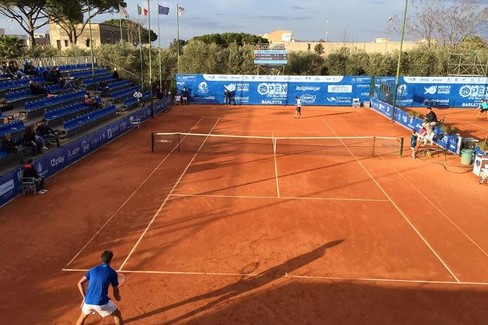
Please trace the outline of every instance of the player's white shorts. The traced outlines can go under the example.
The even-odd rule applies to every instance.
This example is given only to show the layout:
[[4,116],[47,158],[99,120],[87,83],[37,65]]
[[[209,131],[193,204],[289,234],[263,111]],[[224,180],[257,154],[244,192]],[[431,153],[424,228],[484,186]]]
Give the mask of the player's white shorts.
[[117,307],[110,299],[107,304],[103,305],[92,305],[84,303],[82,308],[82,312],[86,315],[97,313],[101,316],[104,317],[111,315],[116,309],[117,311]]

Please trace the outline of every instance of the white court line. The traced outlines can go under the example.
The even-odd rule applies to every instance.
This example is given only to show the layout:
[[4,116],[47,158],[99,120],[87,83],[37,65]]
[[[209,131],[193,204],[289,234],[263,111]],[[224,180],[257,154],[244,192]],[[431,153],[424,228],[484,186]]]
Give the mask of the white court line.
[[[434,249],[420,232],[413,224],[406,215],[400,208],[391,198],[376,180],[369,172],[364,166],[355,156],[349,149],[345,143],[342,143],[355,159],[358,164],[366,173],[376,185],[383,193],[388,199],[395,208],[409,225],[429,249],[436,257],[439,261],[457,282],[461,282],[460,281],[453,272]],[[335,132],[325,120],[323,121],[336,136],[338,135]]]
[[[275,174],[275,178],[277,193],[277,197],[280,198],[280,191],[278,173],[278,169],[276,153],[276,140],[274,139],[272,140],[273,148],[273,153]],[[273,132],[272,134],[273,138],[274,138]]]
[[[111,221],[118,213],[131,199],[139,190],[152,176],[167,159],[177,147],[175,146],[163,159],[144,180],[130,195],[122,204],[112,215],[101,227],[88,241],[77,253],[67,264],[65,267],[68,267],[82,252],[94,239]],[[200,118],[200,119],[194,126],[190,128],[190,130],[194,129],[204,118]]]
[[[142,240],[145,235],[155,220],[158,215],[165,205],[171,195],[176,188],[188,169],[191,165],[195,159],[198,153],[205,143],[208,137],[207,136],[195,153],[190,161],[187,165],[169,193],[159,208],[156,212],[151,220],[141,235],[136,243],[133,247],[124,261],[118,270],[122,270],[125,265]],[[214,129],[220,121],[220,117],[214,125],[208,134],[211,134]]]
[[[465,236],[468,241],[469,241],[477,248],[487,257],[488,257],[488,253],[474,240],[463,230],[450,218],[433,202],[417,187],[412,183],[401,173],[395,168],[391,167],[399,176],[405,180],[408,184],[436,210],[456,228],[459,232]],[[380,155],[381,159],[383,159],[384,158]]]
[[[361,277],[357,278],[351,277],[317,276],[299,275],[294,275],[286,273],[281,277],[296,279],[319,280],[344,281],[359,282],[379,282],[392,283],[415,284],[427,284],[450,285],[454,285],[458,286],[462,285],[471,286],[488,286],[488,282],[475,282],[471,281],[465,282],[452,281],[430,280],[395,279],[387,278],[373,278]],[[128,274],[166,275],[211,276],[234,277],[255,277],[263,274],[258,273],[249,273],[217,272],[190,272],[168,271],[148,271],[124,270],[123,273]],[[62,271],[69,272],[87,272],[89,269],[62,269]],[[280,277],[278,274],[276,277]]]
[[465,122],[468,124],[472,124],[471,125],[476,127],[479,128],[483,129],[484,130],[488,130],[488,128],[485,127],[480,125],[469,122]]
[[340,201],[350,201],[371,202],[391,202],[387,199],[379,199],[357,198],[348,198],[326,197],[286,197],[282,196],[278,197],[274,196],[256,196],[234,195],[214,195],[208,194],[210,195],[204,194],[183,194],[171,194],[171,196],[176,197],[206,197],[213,198],[211,197],[218,198],[232,198],[255,199],[272,199],[277,200],[275,199],[288,200],[314,200],[321,201],[319,200]]

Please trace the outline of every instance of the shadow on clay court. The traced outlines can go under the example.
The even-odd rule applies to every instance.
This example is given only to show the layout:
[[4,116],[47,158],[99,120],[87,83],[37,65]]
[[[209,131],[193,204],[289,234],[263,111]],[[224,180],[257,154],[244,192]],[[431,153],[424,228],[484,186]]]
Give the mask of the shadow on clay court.
[[320,258],[325,254],[326,250],[341,244],[344,240],[336,240],[327,243],[307,253],[298,256],[256,275],[248,277],[244,273],[242,279],[237,282],[207,293],[196,296],[186,300],[156,309],[142,315],[127,319],[125,323],[133,322],[159,314],[171,309],[190,303],[215,297],[218,298],[201,307],[167,322],[168,324],[175,323],[196,315],[210,309],[219,304],[235,297],[268,284],[316,260]]

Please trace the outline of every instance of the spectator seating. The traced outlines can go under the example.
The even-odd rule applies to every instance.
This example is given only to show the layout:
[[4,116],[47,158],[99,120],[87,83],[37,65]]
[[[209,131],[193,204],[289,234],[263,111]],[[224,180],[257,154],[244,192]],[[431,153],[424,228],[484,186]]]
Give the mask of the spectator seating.
[[[76,91],[74,92],[70,92],[63,94],[58,95],[57,97],[43,98],[31,101],[25,103],[24,107],[27,117],[38,116],[43,114],[46,109],[57,106],[69,103],[75,100],[81,100],[86,92],[84,91]],[[40,113],[41,114],[36,114],[35,112]]]
[[112,92],[111,97],[112,98],[114,102],[121,102],[127,98],[125,97],[132,96],[137,89],[141,89],[140,88],[139,86],[132,86],[134,87],[130,87],[130,88]]
[[84,129],[86,129],[101,121],[116,115],[116,109],[115,104],[107,107],[98,109],[87,113],[83,114],[71,119],[65,120],[63,125],[64,131],[62,135],[64,137],[72,135]]
[[[0,124],[0,137],[7,133],[12,134],[14,139],[20,139],[26,127],[37,123],[42,119],[46,119],[51,127],[59,130],[61,138],[69,137],[82,131],[90,129],[108,119],[114,118],[117,114],[114,102],[122,102],[131,108],[136,106],[136,99],[131,96],[141,86],[134,86],[129,80],[117,80],[112,77],[109,69],[98,67],[94,70],[95,77],[92,77],[92,66],[89,64],[58,65],[63,76],[70,76],[77,79],[84,86],[96,90],[100,81],[104,81],[110,90],[104,96],[103,104],[108,107],[96,109],[84,105],[82,101],[86,90],[61,89],[57,83],[46,83],[41,75],[28,79],[13,80],[7,79],[0,79],[0,98],[5,97],[7,104],[12,107],[4,117],[4,124]],[[31,95],[29,88],[29,80],[34,80],[39,82],[49,89],[52,93],[56,92],[57,96],[51,97],[46,97],[42,95]],[[18,156],[6,153],[0,149],[0,165],[18,162]],[[38,67],[39,74],[45,71],[50,67]],[[144,100],[150,100],[150,94],[144,92]],[[27,156],[31,154],[30,149],[23,153]],[[99,102],[103,101],[98,97]]]
[[6,124],[0,125],[0,137],[2,137],[6,134],[8,133],[13,134],[21,131],[25,129],[25,128],[24,124],[22,120],[15,120],[11,121]]

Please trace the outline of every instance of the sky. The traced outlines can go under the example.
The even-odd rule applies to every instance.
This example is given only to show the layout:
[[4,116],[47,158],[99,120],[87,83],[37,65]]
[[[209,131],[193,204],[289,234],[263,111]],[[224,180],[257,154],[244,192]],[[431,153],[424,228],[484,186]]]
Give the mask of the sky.
[[[151,29],[158,34],[158,22],[161,35],[160,41],[155,42],[155,46],[167,47],[171,41],[177,38],[176,6],[180,6],[186,9],[185,13],[179,17],[179,31],[180,39],[188,40],[195,36],[208,34],[229,32],[246,33],[257,35],[268,33],[277,30],[291,30],[293,37],[296,41],[310,41],[327,40],[331,42],[371,42],[380,37],[387,37],[391,40],[400,40],[400,33],[387,32],[388,18],[394,16],[403,17],[405,5],[405,0],[309,0],[305,1],[287,0],[184,0],[178,1],[157,1],[151,0]],[[137,5],[147,8],[148,1],[126,0],[128,12],[131,20],[139,21],[147,27],[148,23],[147,17],[137,15]],[[0,18],[0,25],[7,33],[22,33],[20,27],[10,23],[4,18]],[[121,16],[117,13],[98,16],[92,22],[101,22],[111,19],[117,19]],[[169,15],[157,15],[158,4],[170,8]],[[404,40],[415,40],[412,36],[406,35]],[[478,0],[483,5],[488,5],[488,0]],[[408,14],[413,14],[410,4]],[[48,32],[46,27],[42,32]]]

